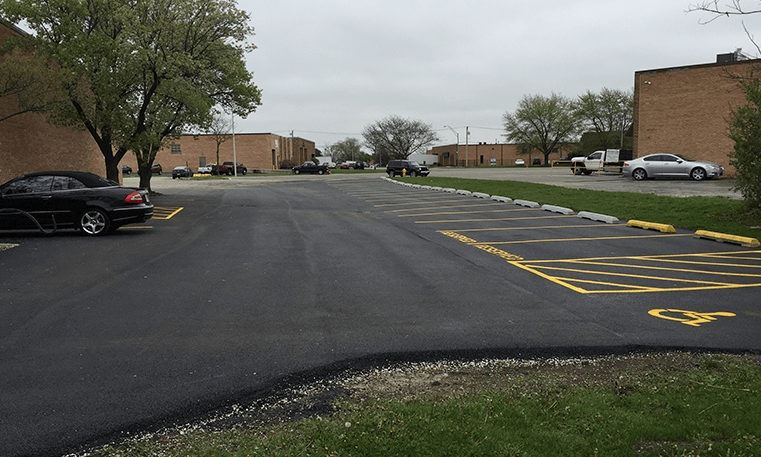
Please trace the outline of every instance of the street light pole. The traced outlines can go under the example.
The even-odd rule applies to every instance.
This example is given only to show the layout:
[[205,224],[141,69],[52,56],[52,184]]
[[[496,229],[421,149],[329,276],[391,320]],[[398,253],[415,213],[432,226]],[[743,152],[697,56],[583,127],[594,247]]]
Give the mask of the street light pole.
[[237,176],[237,157],[235,139],[235,129],[234,118],[234,114],[233,112],[231,117],[232,131],[232,142],[234,158],[233,163],[234,174],[236,178]]
[[456,136],[456,142],[457,140],[456,149],[456,167],[459,167],[459,133],[455,131],[452,127],[448,126],[444,126],[450,129]]

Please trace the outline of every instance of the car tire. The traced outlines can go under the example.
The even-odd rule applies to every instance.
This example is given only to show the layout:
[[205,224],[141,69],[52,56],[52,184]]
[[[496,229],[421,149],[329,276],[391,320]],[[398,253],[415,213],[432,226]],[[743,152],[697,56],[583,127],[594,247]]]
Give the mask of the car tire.
[[697,167],[690,172],[690,176],[693,180],[697,181],[701,181],[706,179],[707,175],[706,171],[703,168]]
[[576,165],[576,166],[573,167],[573,171],[575,175],[581,175],[585,173],[585,167]]
[[417,175],[418,174],[414,171],[410,172],[408,176],[412,178],[416,177]]
[[300,174],[300,170],[296,169],[295,170],[294,168],[293,173],[297,175]]
[[108,233],[110,229],[111,222],[107,214],[101,209],[93,207],[87,209],[81,213],[78,219],[79,229],[85,234],[89,236],[99,236]]
[[388,171],[389,177],[393,178],[394,176],[395,178],[395,172],[393,170],[389,170],[391,171]]
[[325,174],[324,173],[324,171],[322,170],[318,170],[318,174],[321,175]]
[[644,169],[640,168],[636,168],[632,173],[632,176],[634,180],[641,181],[643,181],[647,179],[647,173]]
[[246,175],[247,173],[247,169],[243,169],[242,172],[243,175]]

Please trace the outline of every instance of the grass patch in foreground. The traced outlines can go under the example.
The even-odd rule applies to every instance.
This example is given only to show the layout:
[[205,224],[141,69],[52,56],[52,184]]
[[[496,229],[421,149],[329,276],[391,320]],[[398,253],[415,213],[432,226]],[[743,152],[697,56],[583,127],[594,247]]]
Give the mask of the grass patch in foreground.
[[[671,354],[593,359],[505,365],[494,364],[464,380],[462,374],[469,366],[448,367],[425,364],[417,376],[440,373],[437,378],[428,377],[425,386],[445,385],[448,389],[415,393],[384,390],[382,385],[338,400],[338,411],[331,415],[263,427],[240,427],[214,431],[197,428],[189,432],[159,435],[125,446],[103,448],[90,456],[208,456],[231,457],[275,456],[602,456],[761,456],[761,367],[757,356]],[[398,378],[399,385],[408,386],[414,373],[408,371]],[[378,377],[392,377],[392,371]]]
[[695,230],[705,230],[740,236],[757,238],[761,237],[761,220],[757,217],[750,217],[745,213],[744,202],[723,197],[670,197],[651,194],[624,192],[611,192],[568,188],[550,185],[512,181],[503,181],[449,178],[426,178],[406,178],[405,180],[416,184],[461,189],[518,199],[530,200],[543,204],[547,204],[570,208],[576,211],[586,211],[614,216],[623,221],[634,220],[672,225],[676,228]]

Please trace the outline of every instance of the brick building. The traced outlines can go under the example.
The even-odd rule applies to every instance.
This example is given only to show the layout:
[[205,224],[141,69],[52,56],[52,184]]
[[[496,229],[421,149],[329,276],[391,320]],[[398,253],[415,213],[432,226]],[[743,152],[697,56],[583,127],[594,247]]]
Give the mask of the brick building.
[[728,136],[728,121],[733,110],[747,103],[736,78],[748,76],[749,72],[759,64],[759,60],[741,60],[727,59],[720,55],[715,63],[641,71],[635,72],[634,99],[633,147],[635,157],[661,152],[679,153],[696,160],[709,160],[724,166],[727,174],[734,174],[734,167],[730,167],[728,154],[733,150],[734,143]]
[[[91,136],[86,132],[68,128],[60,128],[48,123],[44,114],[24,113],[0,122],[0,183],[3,183],[19,175],[38,171],[55,170],[74,170],[89,171],[105,177],[105,163],[103,157]],[[14,95],[0,97],[0,117],[5,117],[18,111]],[[0,20],[0,42],[4,42],[9,36],[26,33],[12,25]]]
[[[299,164],[312,159],[315,154],[315,142],[297,137],[284,137],[269,133],[236,133],[234,137],[235,143],[235,151],[233,151],[233,138],[231,134],[227,140],[221,143],[219,149],[219,162],[233,161],[234,152],[238,162],[242,163],[250,170],[269,170],[279,168],[283,161],[288,161]],[[195,171],[200,166],[216,162],[216,153],[217,143],[213,135],[183,135],[178,139],[169,142],[165,147],[158,151],[154,162],[160,164],[165,172],[170,172],[175,166],[188,166]],[[128,152],[121,161],[121,165],[127,165],[136,171],[137,167],[136,155]]]
[[[534,158],[539,158],[544,162],[544,155],[536,151],[526,154],[519,154],[518,144],[492,144],[480,143],[467,145],[467,151],[465,145],[459,145],[459,165],[457,157],[457,145],[454,144],[434,147],[426,153],[438,156],[438,163],[443,166],[452,166],[471,167],[496,165],[494,166],[513,165],[518,158],[524,160],[527,164],[531,164]],[[557,153],[550,153],[550,160],[558,159],[569,152],[571,148],[563,147]]]

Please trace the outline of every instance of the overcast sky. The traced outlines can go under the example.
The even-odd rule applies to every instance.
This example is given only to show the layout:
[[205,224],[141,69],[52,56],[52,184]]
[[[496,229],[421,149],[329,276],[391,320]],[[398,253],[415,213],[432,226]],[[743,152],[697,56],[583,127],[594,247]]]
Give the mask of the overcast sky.
[[[454,127],[464,145],[466,125],[470,127],[470,143],[503,141],[501,116],[507,111],[514,111],[522,95],[558,93],[570,97],[605,88],[632,90],[635,71],[714,62],[717,54],[733,52],[737,47],[754,56],[758,53],[743,29],[741,18],[722,18],[703,26],[709,15],[685,12],[695,0],[429,0],[239,0],[239,7],[249,13],[257,34],[250,39],[259,48],[247,56],[248,66],[263,93],[262,106],[246,119],[236,119],[236,132],[289,134],[311,140],[320,148],[348,137],[361,138],[362,128],[392,114],[429,123],[441,138],[440,144],[454,144],[455,136],[446,126]],[[761,35],[761,15],[744,17],[746,28]]]

